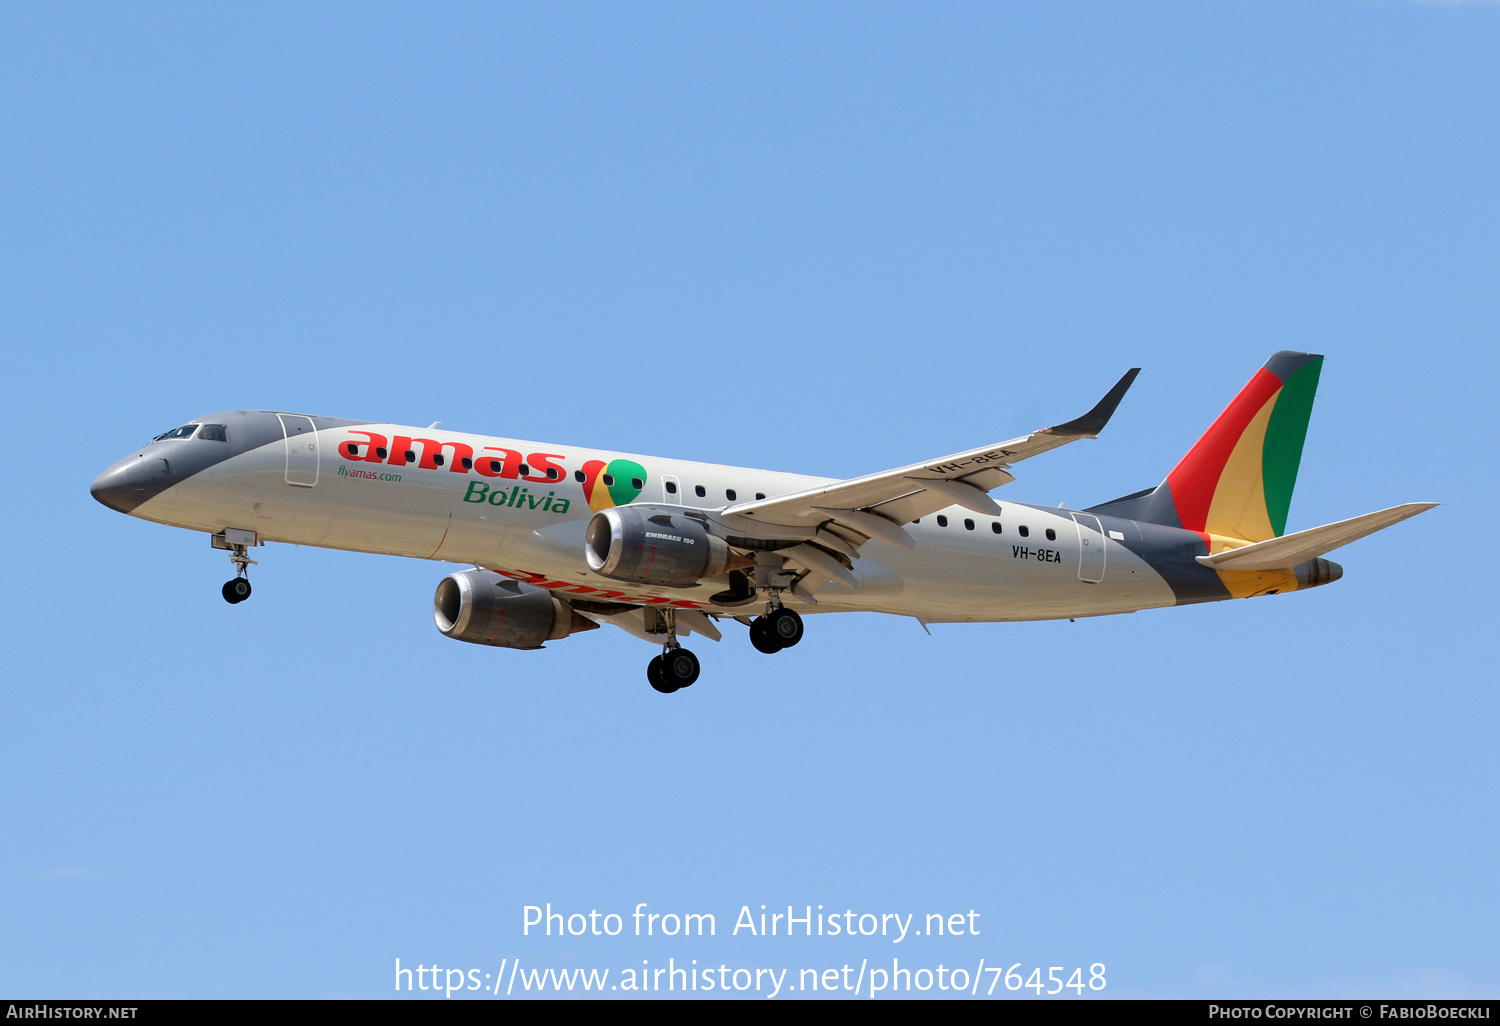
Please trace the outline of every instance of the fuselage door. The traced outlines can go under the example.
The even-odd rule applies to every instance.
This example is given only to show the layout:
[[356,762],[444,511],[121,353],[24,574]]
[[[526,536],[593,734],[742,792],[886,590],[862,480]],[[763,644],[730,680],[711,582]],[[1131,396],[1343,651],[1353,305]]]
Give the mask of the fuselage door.
[[1106,562],[1105,537],[1099,517],[1088,513],[1072,512],[1077,528],[1080,546],[1078,578],[1087,583],[1098,583],[1103,580]]
[[319,454],[316,447],[315,427],[309,417],[297,415],[278,414],[284,433],[286,445],[286,461],[285,480],[291,486],[312,487],[317,484],[319,472]]
[[662,502],[673,504],[683,504],[683,499],[680,493],[680,481],[675,475],[662,475],[663,491]]

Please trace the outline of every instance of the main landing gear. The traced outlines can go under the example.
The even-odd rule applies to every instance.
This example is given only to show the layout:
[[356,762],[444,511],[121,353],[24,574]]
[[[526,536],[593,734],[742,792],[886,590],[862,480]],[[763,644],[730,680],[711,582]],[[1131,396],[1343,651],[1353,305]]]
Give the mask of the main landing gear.
[[670,694],[693,684],[699,676],[701,666],[698,659],[690,650],[677,646],[667,648],[663,654],[653,658],[648,665],[647,676],[652,687],[659,693]]
[[[695,654],[679,645],[676,636],[676,611],[668,607],[652,611],[647,629],[650,633],[666,635],[662,653],[651,660],[647,668],[647,678],[653,689],[662,694],[670,694],[692,685],[700,675],[700,663]],[[757,650],[769,654],[799,644],[804,632],[803,620],[797,612],[782,605],[774,597],[766,613],[749,622],[751,642]]]
[[750,639],[753,646],[761,653],[772,654],[794,646],[802,639],[804,631],[802,619],[798,613],[784,606],[776,605],[766,614],[753,620],[750,625]]
[[690,686],[697,680],[700,673],[700,663],[695,654],[680,646],[676,638],[676,624],[675,609],[665,608],[656,611],[656,627],[652,629],[653,633],[663,633],[667,635],[662,654],[653,658],[647,666],[647,677],[653,689],[662,694],[669,694]]

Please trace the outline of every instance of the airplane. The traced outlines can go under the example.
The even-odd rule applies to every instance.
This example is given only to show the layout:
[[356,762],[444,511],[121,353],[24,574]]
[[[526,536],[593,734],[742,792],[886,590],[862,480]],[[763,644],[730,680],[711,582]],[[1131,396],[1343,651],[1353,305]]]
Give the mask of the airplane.
[[139,518],[207,534],[237,570],[221,591],[232,605],[250,597],[250,550],[272,541],[470,565],[439,580],[434,598],[435,625],[447,638],[522,651],[609,623],[661,648],[646,670],[652,688],[668,695],[696,682],[701,662],[678,639],[695,633],[718,642],[726,619],[745,624],[753,647],[770,655],[794,647],[804,635],[803,612],[871,611],[916,618],[922,624],[1075,618],[1305,590],[1341,579],[1343,569],[1324,554],[1438,505],[1413,502],[1287,535],[1284,531],[1323,360],[1321,355],[1284,351],[1273,355],[1159,485],[1081,510],[993,500],[989,492],[1011,482],[1018,463],[1102,431],[1140,370],[1132,369],[1084,416],[1007,441],[861,477],[839,480],[381,423],[276,411],[242,410],[210,414],[166,432],[99,474],[90,491],[105,506]]

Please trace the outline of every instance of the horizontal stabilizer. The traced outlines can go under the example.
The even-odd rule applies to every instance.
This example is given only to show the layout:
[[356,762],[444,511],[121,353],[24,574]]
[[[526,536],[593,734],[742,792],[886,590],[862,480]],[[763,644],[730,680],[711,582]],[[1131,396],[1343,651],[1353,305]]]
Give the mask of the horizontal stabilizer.
[[1440,504],[1428,502],[1404,504],[1384,510],[1210,555],[1198,556],[1196,561],[1217,570],[1260,571],[1293,567],[1435,507]]

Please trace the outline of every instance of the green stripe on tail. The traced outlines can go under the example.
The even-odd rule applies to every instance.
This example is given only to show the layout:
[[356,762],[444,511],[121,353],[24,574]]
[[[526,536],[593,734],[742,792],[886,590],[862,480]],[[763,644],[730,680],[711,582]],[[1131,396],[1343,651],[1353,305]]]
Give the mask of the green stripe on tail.
[[1323,361],[1323,356],[1315,356],[1283,383],[1267,426],[1263,445],[1262,460],[1263,485],[1268,516],[1277,537],[1284,534],[1291,501]]

